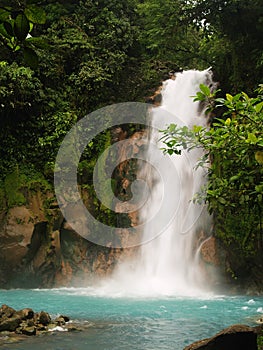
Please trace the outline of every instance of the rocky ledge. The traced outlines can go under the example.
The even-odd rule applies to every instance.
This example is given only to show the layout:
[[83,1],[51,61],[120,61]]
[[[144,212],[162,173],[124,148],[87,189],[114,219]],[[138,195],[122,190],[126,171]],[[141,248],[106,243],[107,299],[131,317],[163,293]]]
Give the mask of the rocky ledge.
[[263,335],[263,326],[251,327],[244,325],[233,325],[218,333],[210,338],[201,340],[193,343],[185,348],[184,350],[217,350],[221,349],[228,350],[258,350],[257,341],[257,337]]
[[68,316],[64,316],[62,315],[52,320],[51,316],[47,312],[43,311],[39,312],[34,312],[31,308],[27,308],[20,310],[16,310],[4,304],[0,309],[0,336],[5,342],[8,338],[12,338],[14,340],[19,340],[23,338],[23,337],[39,335],[45,333],[55,331],[77,331],[82,329],[77,327],[74,323],[69,323],[70,320]]

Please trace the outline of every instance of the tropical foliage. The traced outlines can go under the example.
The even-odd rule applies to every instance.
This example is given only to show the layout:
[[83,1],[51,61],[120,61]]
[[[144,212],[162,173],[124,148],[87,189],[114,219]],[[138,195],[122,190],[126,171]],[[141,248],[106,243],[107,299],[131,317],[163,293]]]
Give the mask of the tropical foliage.
[[[263,229],[260,214],[262,207],[262,148],[262,90],[255,91],[263,77],[263,10],[261,0],[115,0],[111,1],[99,0],[53,0],[49,1],[29,0],[2,0],[0,6],[0,171],[2,189],[10,173],[42,174],[52,183],[54,160],[63,137],[76,121],[92,111],[109,104],[126,101],[145,101],[169,71],[190,68],[203,69],[212,66],[215,78],[220,84],[222,100],[216,100],[226,115],[215,121],[210,131],[200,130],[191,131],[195,137],[189,141],[200,144],[209,152],[211,162],[209,186],[205,197],[216,216],[218,225],[227,231],[229,240],[235,239],[236,232],[240,232],[242,245],[258,241],[258,232]],[[80,177],[85,173],[87,184],[91,179],[94,161],[110,141],[110,132],[106,131],[89,144],[84,153],[80,169]],[[203,87],[198,98],[214,100]],[[171,136],[177,136],[182,132],[171,125]],[[181,136],[185,138],[188,132],[184,131]],[[91,127],[96,127],[96,119]],[[174,144],[170,152],[175,151]]]
[[165,145],[165,152],[170,154],[175,153],[180,154],[184,148],[188,150],[198,147],[202,147],[206,153],[197,166],[204,166],[208,168],[208,185],[196,199],[207,201],[210,211],[214,214],[217,226],[217,234],[228,244],[237,241],[240,247],[247,255],[263,247],[263,224],[262,220],[263,202],[263,94],[262,85],[256,92],[255,97],[250,97],[244,92],[235,95],[227,94],[225,98],[215,98],[207,86],[201,85],[195,100],[207,102],[209,112],[218,108],[223,108],[224,112],[221,118],[215,118],[210,129],[195,125],[191,131],[186,127],[181,128],[173,124],[165,131],[162,140]]

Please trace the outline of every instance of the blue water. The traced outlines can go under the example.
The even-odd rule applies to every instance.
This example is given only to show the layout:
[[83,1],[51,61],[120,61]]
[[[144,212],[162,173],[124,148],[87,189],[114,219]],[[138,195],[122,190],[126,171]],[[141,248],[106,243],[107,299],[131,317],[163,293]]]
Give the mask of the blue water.
[[229,325],[239,323],[250,325],[255,325],[255,321],[263,312],[263,297],[247,297],[211,296],[197,299],[180,297],[142,298],[130,298],[97,296],[88,289],[64,288],[48,290],[0,290],[0,304],[7,304],[16,309],[30,307],[37,311],[45,310],[55,317],[60,314],[68,315],[73,320],[81,322],[89,321],[91,326],[80,332],[56,332],[43,336],[30,338],[19,343],[5,345],[0,349],[41,350],[82,350],[86,349],[97,350],[153,350],[158,349],[162,350],[175,349],[180,350],[194,341],[209,337]]

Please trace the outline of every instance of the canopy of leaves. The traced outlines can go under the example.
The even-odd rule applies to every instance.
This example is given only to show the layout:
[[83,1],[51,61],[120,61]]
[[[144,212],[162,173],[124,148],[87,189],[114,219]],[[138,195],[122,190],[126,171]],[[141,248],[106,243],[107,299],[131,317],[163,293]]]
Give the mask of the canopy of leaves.
[[[217,80],[220,81],[223,97],[226,92],[234,96],[221,102],[229,112],[230,124],[219,120],[212,133],[205,136],[202,142],[211,142],[210,154],[217,172],[207,195],[212,210],[221,213],[220,205],[228,205],[231,213],[236,210],[234,203],[242,208],[250,206],[255,213],[260,197],[260,185],[257,171],[261,170],[260,130],[252,127],[261,123],[257,121],[250,122],[250,118],[261,118],[260,102],[254,91],[263,78],[263,50],[262,37],[263,25],[261,0],[144,0],[95,0],[31,1],[2,0],[0,6],[0,148],[1,156],[0,171],[2,179],[17,166],[28,166],[42,172],[52,168],[57,151],[64,136],[74,122],[90,112],[103,106],[122,101],[144,101],[168,71],[191,68],[202,69],[212,66]],[[109,142],[108,130],[87,146],[83,161],[90,167]],[[237,91],[247,91],[256,101],[244,94],[235,95]],[[205,88],[198,97],[207,98]],[[52,171],[46,171],[52,180]],[[91,128],[97,127],[95,119]],[[217,137],[215,144],[210,140]],[[235,131],[240,137],[235,138]]]

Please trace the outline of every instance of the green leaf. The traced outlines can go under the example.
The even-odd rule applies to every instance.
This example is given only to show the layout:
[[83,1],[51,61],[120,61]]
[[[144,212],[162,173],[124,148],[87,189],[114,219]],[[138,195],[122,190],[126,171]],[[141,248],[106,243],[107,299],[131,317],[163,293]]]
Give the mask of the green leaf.
[[247,140],[249,143],[256,144],[258,139],[257,139],[256,135],[252,133],[248,133],[248,136]]
[[11,37],[7,32],[5,28],[3,23],[1,23],[0,26],[0,35],[4,36],[5,38],[10,39]]
[[255,158],[258,163],[262,165],[263,165],[263,152],[261,151],[257,151],[255,154]]
[[6,32],[9,36],[13,36],[14,35],[13,24],[12,26],[13,22],[14,21],[7,21],[3,23],[4,27],[4,28]]
[[233,98],[233,96],[227,93],[226,96],[227,101],[232,102]]
[[219,197],[218,200],[219,203],[225,205],[226,204],[226,200],[222,197]]
[[198,133],[202,130],[202,126],[200,126],[194,125],[193,127],[193,131],[194,133]]
[[195,97],[194,101],[205,101],[206,99],[206,95],[199,91],[199,92],[196,93],[196,97]]
[[199,84],[201,85],[199,86],[201,91],[202,91],[204,95],[209,96],[210,95],[210,91],[209,87],[203,84]]
[[239,175],[235,175],[233,176],[228,180],[231,182],[233,182],[239,179],[241,177]]
[[38,57],[35,51],[31,48],[25,47],[24,50],[24,58],[25,62],[30,68],[35,69],[37,68],[38,64]]
[[18,14],[15,20],[14,29],[15,34],[17,38],[21,41],[22,41],[26,38],[28,33],[29,33],[30,27],[29,22],[27,18],[24,14]]
[[47,49],[49,47],[48,43],[45,39],[38,37],[30,37],[25,40],[25,44],[27,47],[31,47],[34,46],[40,49]]
[[0,22],[4,22],[5,21],[9,18],[10,14],[10,11],[5,10],[7,9],[1,8],[0,9]]
[[170,124],[169,128],[169,132],[174,132],[176,129],[176,124],[172,124],[174,123]]
[[34,5],[28,5],[25,10],[25,14],[29,21],[30,21],[36,24],[44,24],[46,21],[46,14],[44,10],[38,6]]
[[263,106],[263,102],[261,102],[255,105],[255,111],[258,113],[262,110]]
[[230,126],[231,124],[231,119],[229,118],[227,118],[225,122],[226,127],[227,126]]

